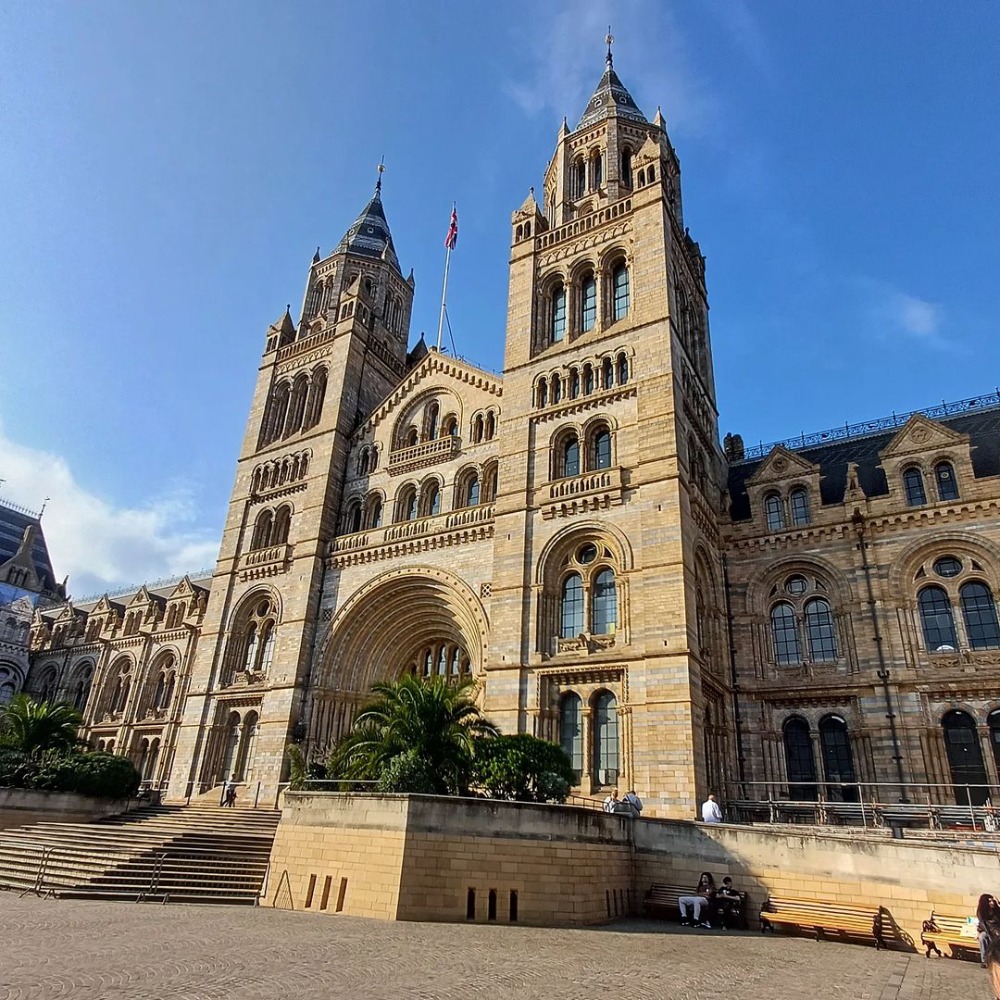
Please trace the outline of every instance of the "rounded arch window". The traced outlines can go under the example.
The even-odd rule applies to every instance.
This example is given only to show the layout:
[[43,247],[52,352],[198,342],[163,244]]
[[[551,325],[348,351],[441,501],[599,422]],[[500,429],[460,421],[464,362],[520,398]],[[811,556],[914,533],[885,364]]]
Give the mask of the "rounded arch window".
[[935,481],[939,500],[944,501],[955,500],[959,498],[959,491],[954,469],[950,462],[944,461],[937,464],[934,469]]
[[574,433],[566,436],[557,446],[556,478],[566,478],[580,475],[580,446],[578,437]]
[[563,580],[561,591],[561,613],[560,636],[565,639],[574,638],[584,632],[584,600],[583,581],[580,573],[572,572]]
[[809,525],[811,519],[808,494],[807,490],[803,487],[799,487],[792,490],[789,495],[792,520],[793,526],[804,526]]
[[593,581],[591,623],[591,632],[598,635],[613,634],[617,627],[617,591],[614,571],[610,568],[604,568],[597,573]]
[[612,319],[617,321],[626,317],[630,307],[630,284],[629,271],[626,263],[623,259],[613,267],[611,276],[612,280]]
[[602,387],[606,390],[613,388],[614,384],[614,370],[613,363],[610,357],[605,357],[602,363]]
[[947,593],[941,586],[933,585],[922,589],[918,596],[918,605],[922,628],[927,649],[932,652],[953,652],[957,646],[957,640],[951,602]]
[[600,426],[593,434],[591,448],[591,469],[596,470],[603,470],[611,467],[612,457],[612,443],[610,430],[605,426]]
[[824,777],[827,784],[824,797],[833,801],[857,801],[858,790],[849,786],[857,781],[847,723],[840,716],[829,715],[820,720],[819,727],[820,742],[822,754]]
[[779,664],[800,663],[802,659],[798,623],[793,606],[786,602],[780,602],[773,607],[770,614],[772,634],[776,659]]
[[557,343],[565,340],[567,312],[566,292],[565,286],[559,281],[553,286],[550,298],[549,311],[549,338],[552,343]]
[[584,393],[589,394],[593,392],[595,387],[594,378],[594,370],[591,364],[588,363],[584,365],[583,374]]
[[546,406],[548,403],[548,383],[547,379],[543,377],[537,384],[536,395],[537,406],[541,408]]
[[766,524],[769,531],[777,531],[785,528],[783,506],[781,498],[778,493],[770,493],[765,497],[764,506]]
[[629,366],[629,361],[627,355],[623,352],[618,355],[617,364],[617,383],[624,386],[629,380],[630,375]]
[[965,627],[970,646],[974,649],[1000,649],[1000,629],[995,602],[989,587],[981,581],[970,581],[961,586],[959,593]]
[[910,467],[904,471],[903,476],[904,491],[907,505],[913,507],[926,505],[926,496],[922,472],[918,467]]
[[586,271],[582,277],[580,285],[581,325],[581,332],[588,332],[596,327],[597,311],[597,284],[595,274],[591,271]]

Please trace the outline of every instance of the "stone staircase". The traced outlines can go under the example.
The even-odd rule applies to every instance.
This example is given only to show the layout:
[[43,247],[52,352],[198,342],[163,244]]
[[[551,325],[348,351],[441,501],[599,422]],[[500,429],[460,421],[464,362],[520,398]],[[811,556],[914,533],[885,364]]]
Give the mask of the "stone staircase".
[[205,806],[151,806],[132,813],[88,823],[41,823],[0,831],[0,888],[75,898],[169,902],[205,902],[254,905],[259,899],[280,814],[276,811]]

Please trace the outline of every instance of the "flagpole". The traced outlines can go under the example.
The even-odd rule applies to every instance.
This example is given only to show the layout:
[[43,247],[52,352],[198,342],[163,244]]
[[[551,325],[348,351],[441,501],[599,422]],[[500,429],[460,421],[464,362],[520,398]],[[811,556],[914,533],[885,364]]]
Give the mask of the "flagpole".
[[446,256],[440,312],[436,346],[437,350],[440,351],[441,345],[446,305],[446,298],[449,270],[450,266],[451,246],[446,247]]

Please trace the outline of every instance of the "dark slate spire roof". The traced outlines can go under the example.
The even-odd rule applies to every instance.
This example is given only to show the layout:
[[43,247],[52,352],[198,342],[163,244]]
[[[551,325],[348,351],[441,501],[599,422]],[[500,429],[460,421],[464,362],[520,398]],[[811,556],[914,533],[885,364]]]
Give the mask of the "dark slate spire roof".
[[31,525],[35,528],[31,542],[30,556],[37,574],[44,589],[55,593],[57,587],[54,572],[41,525],[41,521],[38,515],[5,501],[0,501],[0,565],[4,564],[17,555],[24,539],[26,529]]
[[626,119],[649,124],[647,120],[613,69],[612,55],[609,47],[605,71],[584,112],[577,126],[577,130],[591,126],[604,118],[614,115]]
[[381,178],[379,178],[374,195],[367,205],[336,247],[333,253],[348,252],[358,256],[386,260],[401,275],[400,267],[381,200]]

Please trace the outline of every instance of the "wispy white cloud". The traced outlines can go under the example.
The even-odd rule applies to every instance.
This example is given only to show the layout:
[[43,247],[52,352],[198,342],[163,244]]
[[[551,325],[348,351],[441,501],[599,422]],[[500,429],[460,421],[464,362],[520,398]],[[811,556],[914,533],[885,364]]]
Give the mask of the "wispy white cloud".
[[868,318],[877,336],[884,339],[904,337],[913,344],[936,348],[951,348],[957,346],[945,336],[946,309],[940,304],[915,295],[883,282],[868,279],[860,282],[867,305]]
[[69,590],[78,597],[129,584],[181,574],[214,565],[220,540],[195,526],[196,508],[190,490],[179,489],[166,496],[154,497],[139,507],[122,507],[84,488],[77,480],[67,462],[59,455],[26,447],[11,440],[0,427],[0,467],[3,471],[5,497],[36,510],[44,498],[50,498],[43,519],[43,528],[56,575],[60,578],[69,574]]
[[539,7],[541,20],[535,25],[529,66],[524,78],[508,81],[507,92],[527,115],[548,112],[567,117],[572,129],[603,72],[604,39],[610,23],[615,39],[615,68],[645,114],[651,119],[659,103],[670,126],[682,131],[697,132],[705,129],[716,112],[714,102],[690,66],[685,39],[670,10],[663,0],[640,0],[627,4],[603,0],[549,0]]

